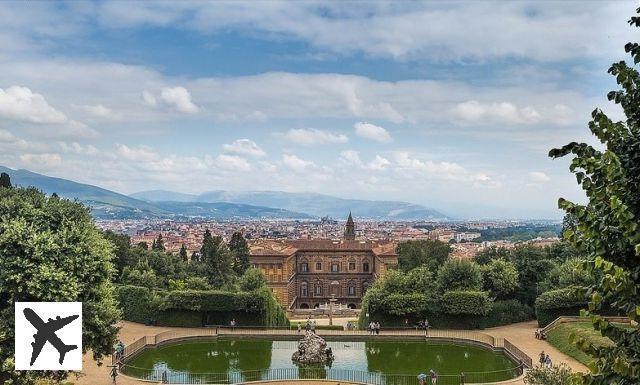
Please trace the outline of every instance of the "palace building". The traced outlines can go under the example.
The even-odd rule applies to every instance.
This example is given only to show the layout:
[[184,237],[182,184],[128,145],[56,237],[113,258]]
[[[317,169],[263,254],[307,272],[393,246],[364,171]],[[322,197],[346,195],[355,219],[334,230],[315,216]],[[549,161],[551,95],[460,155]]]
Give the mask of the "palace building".
[[343,239],[258,240],[252,243],[250,261],[253,266],[261,270],[267,281],[268,286],[285,309],[308,309],[318,307],[328,302],[332,297],[338,302],[351,308],[359,308],[363,295],[374,280],[382,276],[389,267],[397,265],[397,256],[394,241],[365,240],[356,239],[355,224],[350,212],[345,228]]

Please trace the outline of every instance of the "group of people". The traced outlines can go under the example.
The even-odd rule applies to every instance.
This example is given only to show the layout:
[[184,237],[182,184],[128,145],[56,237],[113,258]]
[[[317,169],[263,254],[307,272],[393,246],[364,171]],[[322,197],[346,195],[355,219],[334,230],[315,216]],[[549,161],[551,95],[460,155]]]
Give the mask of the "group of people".
[[546,335],[544,331],[545,330],[540,329],[536,329],[535,334],[535,338],[541,340],[546,340]]
[[552,361],[549,355],[542,351],[539,356],[539,361],[540,367],[547,368],[551,368],[552,366]]
[[371,335],[379,335],[381,327],[379,322],[377,322],[371,321],[368,327],[369,333]]
[[120,340],[118,340],[116,344],[114,346],[114,352],[116,360],[116,362],[121,362],[124,357],[124,351],[125,347],[124,343]]
[[432,369],[430,369],[428,377],[426,374],[422,373],[417,376],[420,385],[425,385],[426,380],[429,378],[431,381],[431,385],[435,385],[437,384],[438,376],[436,372]]

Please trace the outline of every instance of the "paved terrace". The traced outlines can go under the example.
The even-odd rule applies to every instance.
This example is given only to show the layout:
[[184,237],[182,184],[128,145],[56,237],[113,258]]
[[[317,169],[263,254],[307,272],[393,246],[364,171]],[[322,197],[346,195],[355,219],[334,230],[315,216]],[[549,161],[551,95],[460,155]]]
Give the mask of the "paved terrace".
[[[560,352],[545,341],[535,339],[534,334],[538,324],[533,321],[488,329],[481,331],[459,331],[431,330],[429,335],[447,338],[448,332],[452,338],[466,335],[470,340],[477,340],[476,336],[484,334],[494,338],[494,346],[501,346],[501,341],[508,340],[520,350],[536,361],[539,353],[543,350],[551,356],[554,364],[565,363],[575,371],[587,371],[586,367],[574,359]],[[134,342],[139,341],[143,337],[148,336],[144,341],[149,344],[169,340],[179,337],[208,335],[216,336],[216,328],[178,328],[149,326],[125,321],[120,324],[121,328],[119,338],[131,349],[135,349]],[[110,359],[106,359],[101,367],[93,361],[90,352],[85,355],[83,362],[84,369],[80,375],[73,383],[79,385],[112,385],[107,364],[110,364]],[[224,327],[224,334],[244,334],[277,336],[296,335],[297,330],[273,330],[236,328],[234,331]],[[405,336],[424,336],[424,330],[382,330],[379,337],[390,338]],[[377,338],[377,336],[368,337],[368,331],[353,332],[328,330],[317,330],[318,334],[324,336],[361,336],[361,338]],[[150,383],[120,375],[118,379],[118,384],[125,385],[141,385]],[[310,383],[323,385],[345,383],[345,381],[301,381],[282,381],[287,384],[302,383]],[[514,385],[524,385],[522,378],[505,382]],[[348,320],[335,320],[337,325]],[[490,341],[478,341],[490,344]],[[273,385],[277,382],[269,382]]]

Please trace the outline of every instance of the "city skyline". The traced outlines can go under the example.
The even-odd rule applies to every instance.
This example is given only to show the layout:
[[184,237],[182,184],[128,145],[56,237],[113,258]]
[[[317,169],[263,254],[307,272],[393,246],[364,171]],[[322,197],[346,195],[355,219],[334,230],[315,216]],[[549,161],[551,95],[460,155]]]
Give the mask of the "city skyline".
[[[328,3],[212,3],[205,7],[195,3],[42,2],[23,6],[13,3],[0,4],[0,14],[7,23],[0,27],[0,165],[24,169],[98,186],[127,194],[155,188],[194,194],[212,190],[270,190],[319,192],[346,198],[402,200],[435,208],[458,217],[558,218],[557,197],[581,200],[574,178],[567,171],[567,160],[549,160],[547,150],[577,139],[593,142],[584,132],[591,110],[599,106],[619,120],[619,112],[605,100],[604,90],[616,88],[605,72],[610,63],[624,57],[621,47],[634,36],[625,23],[635,6],[630,2],[584,3],[578,10],[572,3]],[[465,34],[453,27],[458,23],[466,23]]]

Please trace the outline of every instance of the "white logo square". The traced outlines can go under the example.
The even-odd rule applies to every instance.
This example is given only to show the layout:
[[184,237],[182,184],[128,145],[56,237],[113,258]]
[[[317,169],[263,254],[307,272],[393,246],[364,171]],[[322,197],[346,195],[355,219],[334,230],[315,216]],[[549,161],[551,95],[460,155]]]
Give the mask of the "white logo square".
[[15,302],[15,370],[82,370],[82,302]]

